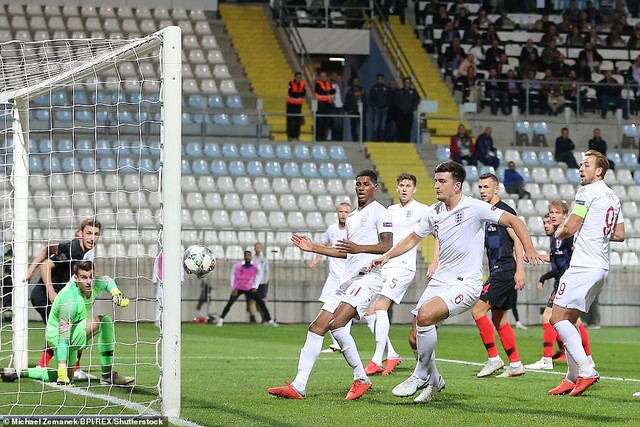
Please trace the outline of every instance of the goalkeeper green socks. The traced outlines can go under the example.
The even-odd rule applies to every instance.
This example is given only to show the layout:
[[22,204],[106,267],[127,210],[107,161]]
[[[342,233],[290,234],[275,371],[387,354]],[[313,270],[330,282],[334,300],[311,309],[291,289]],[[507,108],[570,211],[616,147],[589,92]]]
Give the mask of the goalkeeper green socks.
[[47,382],[52,382],[57,381],[58,376],[56,370],[47,368],[39,367],[29,368],[20,370],[20,377],[41,380]]
[[98,338],[98,348],[100,356],[101,370],[103,374],[111,373],[113,364],[114,344],[114,327],[112,319],[108,315],[104,315],[99,327]]

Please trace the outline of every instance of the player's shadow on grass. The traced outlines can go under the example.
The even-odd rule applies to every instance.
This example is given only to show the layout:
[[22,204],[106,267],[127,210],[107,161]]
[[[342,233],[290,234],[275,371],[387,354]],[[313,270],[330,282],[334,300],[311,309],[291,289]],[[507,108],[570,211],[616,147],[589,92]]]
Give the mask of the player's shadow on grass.
[[[294,424],[283,422],[274,418],[269,417],[244,410],[235,406],[218,405],[209,400],[197,399],[183,396],[182,401],[182,409],[189,407],[196,409],[206,408],[210,411],[216,411],[229,414],[235,418],[242,420],[248,423],[252,422],[259,425],[267,425],[271,427],[296,427],[300,424]],[[274,402],[276,399],[282,401],[282,400],[273,397]],[[221,426],[225,426],[228,424],[218,424]],[[301,402],[295,401],[296,404]]]

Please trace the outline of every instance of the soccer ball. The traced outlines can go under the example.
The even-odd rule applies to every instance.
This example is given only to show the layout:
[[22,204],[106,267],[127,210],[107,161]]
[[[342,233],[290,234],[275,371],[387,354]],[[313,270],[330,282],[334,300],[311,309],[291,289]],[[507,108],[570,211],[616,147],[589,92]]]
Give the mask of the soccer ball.
[[192,245],[184,251],[183,260],[183,265],[184,271],[188,274],[192,274],[200,278],[204,277],[216,268],[216,259],[214,253],[209,247],[201,245]]

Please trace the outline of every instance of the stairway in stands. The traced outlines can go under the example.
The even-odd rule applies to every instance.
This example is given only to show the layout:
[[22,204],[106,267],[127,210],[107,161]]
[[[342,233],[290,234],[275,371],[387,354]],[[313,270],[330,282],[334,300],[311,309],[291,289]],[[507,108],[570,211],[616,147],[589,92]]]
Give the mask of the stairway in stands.
[[[436,202],[433,179],[419,155],[414,144],[374,142],[366,142],[365,147],[375,166],[381,180],[387,191],[393,198],[393,203],[398,203],[398,197],[395,189],[397,176],[402,172],[407,172],[415,175],[417,179],[417,191],[414,198],[423,203],[431,205]],[[433,256],[433,237],[428,237],[421,242],[420,249],[425,261],[430,264]]]
[[[266,119],[275,140],[286,140],[286,102],[288,83],[293,78],[293,72],[287,62],[262,6],[238,6],[223,4],[220,8],[220,13],[257,97],[263,99],[263,109],[267,114],[272,113],[284,114],[281,116],[267,116]],[[308,117],[301,131],[301,139],[311,141],[311,121]],[[309,108],[306,103],[303,107],[303,113],[309,113]]]
[[451,135],[457,133],[459,109],[449,89],[443,81],[437,68],[424,50],[419,39],[415,36],[412,25],[401,25],[398,16],[390,16],[389,21],[391,28],[418,78],[427,93],[428,99],[438,101],[438,113],[431,114],[428,125],[431,131],[431,143],[449,145]]

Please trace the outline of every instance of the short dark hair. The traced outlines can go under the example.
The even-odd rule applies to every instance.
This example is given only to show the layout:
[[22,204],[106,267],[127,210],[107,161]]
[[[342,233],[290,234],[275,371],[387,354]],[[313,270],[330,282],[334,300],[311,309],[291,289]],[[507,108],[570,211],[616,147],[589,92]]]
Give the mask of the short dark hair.
[[369,177],[371,181],[376,185],[378,181],[378,177],[376,173],[372,170],[370,170],[366,169],[361,171],[357,174],[356,179],[359,177],[363,176]]
[[417,179],[415,175],[405,172],[403,172],[399,174],[397,178],[397,184],[404,180],[411,180],[416,187],[417,183]]
[[380,77],[384,78],[384,75],[382,73],[378,73],[376,76],[376,78]]
[[435,173],[444,173],[448,172],[452,174],[454,181],[458,182],[463,183],[466,177],[466,171],[464,167],[460,164],[456,162],[452,161],[443,162],[436,166]]
[[249,250],[245,250],[244,253],[245,256],[247,253],[252,255],[252,252]]
[[79,230],[83,231],[86,226],[91,226],[95,228],[101,229],[102,228],[101,223],[97,219],[91,218],[87,218],[82,222],[80,227]]
[[83,260],[75,263],[74,268],[74,274],[77,274],[79,270],[88,271],[93,271],[94,269],[94,265],[92,261],[90,260]]
[[295,72],[294,75],[295,76],[302,76],[302,73],[298,71],[299,72]]
[[496,175],[492,173],[484,173],[479,176],[479,180],[488,179],[492,179],[495,183],[497,186],[499,183],[499,181]]

